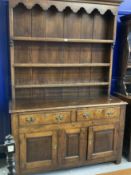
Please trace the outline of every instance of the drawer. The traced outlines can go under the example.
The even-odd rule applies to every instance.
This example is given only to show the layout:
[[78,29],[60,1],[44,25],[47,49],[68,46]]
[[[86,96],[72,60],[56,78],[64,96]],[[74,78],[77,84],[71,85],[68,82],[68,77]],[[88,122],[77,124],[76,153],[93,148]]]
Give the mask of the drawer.
[[95,119],[104,118],[105,114],[105,112],[104,108],[86,108],[88,109],[78,110],[77,113],[77,121],[91,120]]
[[92,108],[89,108],[87,109],[78,110],[77,113],[77,121],[79,121],[92,120],[94,117],[94,109]]
[[110,118],[119,117],[120,115],[120,107],[109,107],[111,108],[106,108],[105,112],[105,116],[106,118]]
[[107,108],[90,108],[79,110],[77,112],[77,121],[80,121],[93,120],[101,119],[104,118],[102,119],[107,118],[112,118],[119,117],[120,115],[120,107],[109,107]]
[[71,121],[71,113],[70,111],[68,112],[49,112],[49,113],[47,112],[39,113],[24,115],[20,115],[19,118],[19,122],[20,126],[29,125],[45,124],[51,124],[62,123],[66,123]]

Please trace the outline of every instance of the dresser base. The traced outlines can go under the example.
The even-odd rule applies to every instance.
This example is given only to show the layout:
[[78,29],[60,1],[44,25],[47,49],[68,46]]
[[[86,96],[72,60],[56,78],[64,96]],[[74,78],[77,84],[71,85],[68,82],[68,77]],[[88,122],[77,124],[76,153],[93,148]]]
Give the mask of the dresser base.
[[[83,100],[82,102],[74,106],[71,104],[67,106],[58,106],[55,102],[53,107],[49,107],[38,109],[23,109],[17,108],[16,111],[12,107],[12,131],[15,138],[16,144],[16,154],[17,170],[18,174],[30,174],[55,170],[88,165],[111,161],[115,162],[118,165],[121,161],[123,141],[125,112],[126,103],[116,98],[112,97],[113,98],[106,98],[94,100],[86,101],[86,105]],[[54,107],[55,105],[58,107]]]

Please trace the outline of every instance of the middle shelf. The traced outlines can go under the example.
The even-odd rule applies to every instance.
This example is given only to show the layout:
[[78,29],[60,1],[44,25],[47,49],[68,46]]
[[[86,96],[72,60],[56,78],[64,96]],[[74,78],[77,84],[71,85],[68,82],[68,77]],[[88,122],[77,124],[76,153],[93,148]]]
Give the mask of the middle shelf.
[[60,64],[50,64],[36,63],[31,64],[33,63],[29,64],[30,63],[17,63],[13,65],[15,66],[13,67],[44,67],[42,68],[47,67],[109,67],[110,65],[110,63],[85,63],[71,64],[64,64],[66,63]]

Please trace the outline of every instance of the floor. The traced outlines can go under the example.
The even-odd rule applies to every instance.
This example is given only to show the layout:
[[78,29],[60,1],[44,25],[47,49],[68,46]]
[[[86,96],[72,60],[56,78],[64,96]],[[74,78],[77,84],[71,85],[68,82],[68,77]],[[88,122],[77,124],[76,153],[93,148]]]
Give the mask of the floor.
[[[94,175],[102,173],[115,171],[124,169],[128,169],[131,168],[131,162],[127,162],[125,158],[123,158],[121,164],[117,165],[113,163],[106,163],[92,166],[88,166],[77,168],[65,170],[60,171],[56,171],[47,173],[39,174],[40,175]],[[0,175],[7,175],[7,170],[5,166],[5,161],[3,160],[4,161],[0,161]]]
[[3,158],[1,161],[0,159],[0,175],[7,175],[7,169],[5,167],[6,162]]

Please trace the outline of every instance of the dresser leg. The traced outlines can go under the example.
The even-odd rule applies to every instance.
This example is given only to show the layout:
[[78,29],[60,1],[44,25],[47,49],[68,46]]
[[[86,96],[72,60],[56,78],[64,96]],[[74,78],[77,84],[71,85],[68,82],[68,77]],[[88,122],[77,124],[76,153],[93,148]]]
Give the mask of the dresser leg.
[[121,159],[119,159],[115,161],[115,165],[116,163],[117,165],[121,163]]

